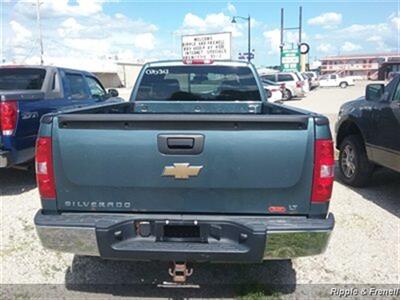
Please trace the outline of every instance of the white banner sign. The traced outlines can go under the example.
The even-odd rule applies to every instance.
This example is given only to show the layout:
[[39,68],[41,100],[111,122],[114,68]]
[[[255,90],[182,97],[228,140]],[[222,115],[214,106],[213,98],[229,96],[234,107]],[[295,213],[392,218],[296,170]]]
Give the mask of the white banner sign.
[[231,60],[231,35],[230,31],[225,33],[206,34],[194,35],[190,35],[182,36],[182,58],[185,60],[201,59],[222,60]]

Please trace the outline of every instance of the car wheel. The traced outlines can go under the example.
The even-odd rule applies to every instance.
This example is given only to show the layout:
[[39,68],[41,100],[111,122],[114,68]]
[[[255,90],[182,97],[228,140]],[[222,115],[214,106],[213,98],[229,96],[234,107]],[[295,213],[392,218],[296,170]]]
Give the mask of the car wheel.
[[361,187],[367,185],[370,178],[374,170],[374,166],[368,159],[362,139],[356,135],[352,135],[345,138],[341,144],[339,148],[339,169],[340,179],[346,184],[356,187]]
[[286,89],[285,90],[283,96],[283,100],[290,100],[293,96],[290,90]]
[[339,86],[341,87],[339,88],[347,88],[348,85],[347,82],[341,82]]

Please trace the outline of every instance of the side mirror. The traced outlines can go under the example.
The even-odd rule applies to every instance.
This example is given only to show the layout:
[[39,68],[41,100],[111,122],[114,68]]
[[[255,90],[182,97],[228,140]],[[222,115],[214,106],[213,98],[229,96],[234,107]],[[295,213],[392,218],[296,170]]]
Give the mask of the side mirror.
[[110,89],[109,88],[108,93],[111,97],[117,97],[119,96],[119,92],[115,89]]
[[266,88],[264,88],[266,95],[268,99],[272,96],[272,94],[270,90]]
[[365,96],[367,101],[379,101],[384,93],[384,88],[385,88],[384,84],[368,84],[366,88],[366,91]]

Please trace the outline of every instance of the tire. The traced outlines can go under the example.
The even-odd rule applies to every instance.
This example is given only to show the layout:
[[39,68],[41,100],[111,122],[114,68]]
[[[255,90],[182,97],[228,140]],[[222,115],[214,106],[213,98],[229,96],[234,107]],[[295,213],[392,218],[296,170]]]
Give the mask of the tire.
[[340,88],[347,88],[348,84],[347,82],[341,82],[339,85]]
[[339,148],[339,176],[342,182],[348,185],[356,187],[362,187],[367,185],[374,170],[374,166],[368,159],[364,145],[361,137],[357,135],[351,135],[344,138],[344,139]]
[[290,90],[289,89],[285,89],[284,95],[283,96],[283,100],[290,100],[293,96]]

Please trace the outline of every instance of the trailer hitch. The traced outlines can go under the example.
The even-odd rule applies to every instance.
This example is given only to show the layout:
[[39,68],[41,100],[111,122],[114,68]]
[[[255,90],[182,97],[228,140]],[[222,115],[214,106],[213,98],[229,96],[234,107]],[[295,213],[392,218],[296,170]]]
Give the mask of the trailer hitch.
[[193,273],[193,268],[188,268],[186,262],[175,262],[174,260],[173,264],[173,268],[169,268],[168,272],[171,277],[172,277],[174,283],[183,284],[186,282],[187,277],[190,277]]
[[197,284],[187,284],[186,281],[187,277],[191,276],[193,273],[193,268],[188,267],[186,262],[177,262],[173,261],[173,267],[169,268],[168,271],[169,275],[171,276],[173,281],[171,282],[167,282],[165,281],[161,284],[156,285],[161,288],[199,288],[201,287]]

